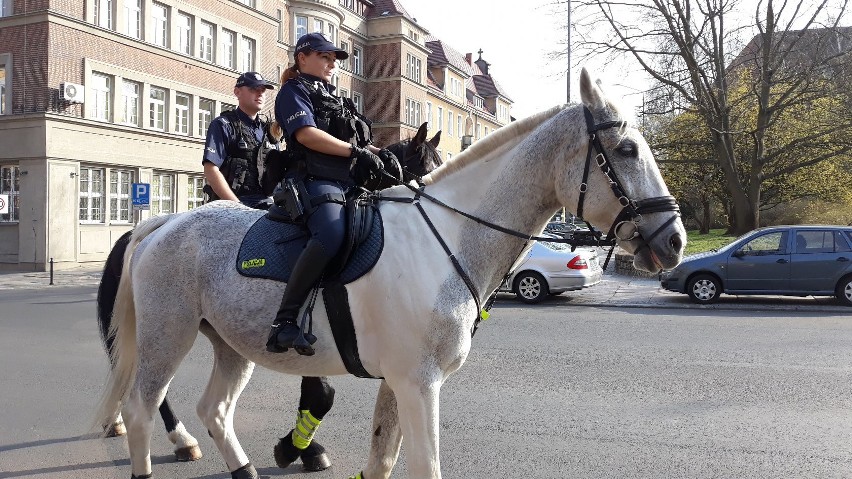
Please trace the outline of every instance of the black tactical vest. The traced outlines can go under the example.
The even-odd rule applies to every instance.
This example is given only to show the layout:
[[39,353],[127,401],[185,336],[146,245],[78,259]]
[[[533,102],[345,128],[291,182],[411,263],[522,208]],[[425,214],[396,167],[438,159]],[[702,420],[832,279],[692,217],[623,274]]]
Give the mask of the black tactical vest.
[[[371,144],[371,122],[357,111],[351,99],[335,97],[323,88],[319,88],[310,80],[300,75],[293,79],[299,82],[308,90],[313,109],[314,119],[318,128],[343,141],[362,148]],[[302,170],[312,177],[350,182],[349,171],[350,163],[337,156],[323,154],[309,149],[301,144],[293,136],[288,143],[288,149],[292,148],[297,170]]]
[[240,118],[236,110],[223,111],[220,116],[224,117],[232,127],[234,137],[226,146],[227,158],[223,163],[220,168],[229,186],[236,196],[253,195],[264,195],[260,180],[264,172],[266,155],[271,148],[268,144],[267,137],[268,123],[260,119],[260,125],[264,132],[263,141],[258,142],[254,133]]

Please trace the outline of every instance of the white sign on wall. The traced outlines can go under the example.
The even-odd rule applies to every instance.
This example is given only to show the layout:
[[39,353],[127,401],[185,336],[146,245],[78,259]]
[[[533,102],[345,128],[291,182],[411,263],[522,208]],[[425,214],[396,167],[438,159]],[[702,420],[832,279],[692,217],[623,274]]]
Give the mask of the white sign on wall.
[[9,195],[0,195],[0,214],[8,214],[9,212]]

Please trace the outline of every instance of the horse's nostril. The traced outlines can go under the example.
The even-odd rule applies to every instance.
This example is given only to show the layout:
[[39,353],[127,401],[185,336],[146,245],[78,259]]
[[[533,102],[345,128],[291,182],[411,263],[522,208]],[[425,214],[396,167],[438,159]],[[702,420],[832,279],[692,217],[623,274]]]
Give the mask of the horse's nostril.
[[670,237],[669,242],[670,245],[673,250],[678,252],[682,250],[683,245],[683,241],[679,233],[675,233]]

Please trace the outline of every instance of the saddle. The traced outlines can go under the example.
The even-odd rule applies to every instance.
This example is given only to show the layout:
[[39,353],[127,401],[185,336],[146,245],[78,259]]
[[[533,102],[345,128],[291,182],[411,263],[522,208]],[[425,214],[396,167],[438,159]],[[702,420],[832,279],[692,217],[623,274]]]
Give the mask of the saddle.
[[[248,277],[264,278],[284,282],[288,281],[294,264],[309,238],[309,233],[305,225],[292,222],[285,210],[277,205],[272,205],[266,215],[257,220],[250,228],[243,239],[238,253],[236,266],[239,273]],[[346,233],[342,247],[326,268],[322,287],[335,283],[346,284],[353,282],[371,270],[380,257],[383,246],[383,227],[381,217],[377,207],[372,202],[362,199],[347,199],[345,208],[347,221]]]
[[[348,372],[360,378],[375,378],[365,370],[359,356],[356,336],[345,285],[358,279],[373,268],[381,255],[384,243],[381,214],[375,204],[368,200],[356,198],[346,198],[346,210],[347,226],[343,246],[327,267],[323,280],[320,285],[333,336],[341,358]],[[245,234],[238,253],[236,265],[238,272],[244,276],[270,279],[283,282],[288,281],[294,264],[309,238],[309,233],[305,225],[292,222],[290,217],[283,208],[273,204],[266,215],[257,220]]]

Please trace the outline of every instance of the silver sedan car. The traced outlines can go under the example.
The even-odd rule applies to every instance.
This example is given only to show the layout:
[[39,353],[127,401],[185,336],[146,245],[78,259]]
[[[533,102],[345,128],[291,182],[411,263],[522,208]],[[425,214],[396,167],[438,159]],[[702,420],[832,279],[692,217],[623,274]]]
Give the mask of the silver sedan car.
[[536,242],[524,258],[518,264],[500,290],[514,292],[521,301],[528,303],[538,303],[549,295],[557,295],[567,291],[576,290],[592,286],[600,282],[602,277],[602,270],[598,262],[597,251],[593,249],[579,248],[572,252],[569,245],[549,242]]
[[716,301],[722,293],[744,295],[836,296],[841,303],[852,306],[852,227],[833,226],[798,225],[761,228],[748,233],[718,250],[687,257],[674,270],[661,274],[661,285],[664,289],[687,294],[695,303],[711,303]]

